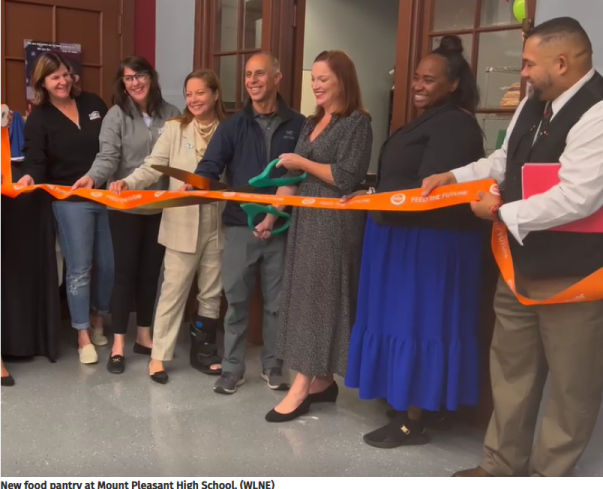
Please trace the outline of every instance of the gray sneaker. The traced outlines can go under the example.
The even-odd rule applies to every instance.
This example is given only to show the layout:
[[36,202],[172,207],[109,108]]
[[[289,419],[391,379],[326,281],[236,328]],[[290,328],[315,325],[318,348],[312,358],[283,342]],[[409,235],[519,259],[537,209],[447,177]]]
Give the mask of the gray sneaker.
[[236,374],[229,372],[223,372],[220,376],[215,383],[213,388],[216,393],[227,394],[234,394],[237,390],[237,388],[245,382],[244,378]]
[[278,390],[280,391],[287,390],[291,387],[283,375],[282,368],[271,368],[273,369],[268,369],[261,374],[261,378],[267,382],[269,388],[273,390]]

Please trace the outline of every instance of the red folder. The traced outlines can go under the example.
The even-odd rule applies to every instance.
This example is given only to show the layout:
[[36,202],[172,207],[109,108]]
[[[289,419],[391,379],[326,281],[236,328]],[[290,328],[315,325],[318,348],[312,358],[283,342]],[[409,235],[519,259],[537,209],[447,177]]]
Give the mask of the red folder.
[[[523,198],[526,199],[534,195],[540,194],[549,190],[560,182],[558,174],[561,166],[559,163],[543,164],[537,164],[529,163],[524,165],[522,169],[523,191]],[[601,209],[594,214],[586,218],[558,227],[550,229],[550,231],[557,231],[581,233],[603,233],[603,209]]]

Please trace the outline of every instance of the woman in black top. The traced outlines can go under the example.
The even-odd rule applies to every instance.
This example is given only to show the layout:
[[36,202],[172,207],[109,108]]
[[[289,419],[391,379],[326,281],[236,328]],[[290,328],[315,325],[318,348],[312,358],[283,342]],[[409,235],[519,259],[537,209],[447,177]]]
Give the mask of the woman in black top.
[[[384,398],[394,407],[391,423],[363,437],[366,443],[381,448],[426,443],[425,427],[444,427],[439,410],[455,410],[462,405],[475,405],[478,401],[478,329],[482,252],[485,241],[482,225],[467,205],[426,212],[373,212],[369,218],[365,235],[356,320],[350,344],[346,386],[358,388],[363,399]],[[423,112],[416,120],[393,134],[384,145],[379,160],[377,193],[419,188],[425,177],[463,166],[484,156],[482,133],[474,115],[478,102],[478,93],[474,75],[463,56],[461,40],[455,36],[445,36],[437,49],[422,60],[415,73],[412,86],[414,106]]]
[[[64,58],[55,53],[44,53],[37,61],[32,74],[33,103],[34,108],[25,125],[24,164],[26,175],[19,180],[19,184],[27,186],[42,183],[71,186],[89,170],[99,150],[99,135],[103,118],[107,111],[106,104],[96,95],[80,91],[74,82],[69,65]],[[72,325],[78,332],[79,357],[82,363],[95,363],[99,360],[93,344],[101,345],[108,344],[103,334],[103,321],[101,314],[108,312],[113,284],[113,251],[106,206],[79,198],[72,198],[67,201],[53,201],[53,209],[58,225],[60,244],[66,263],[66,289]],[[96,271],[92,275],[93,264]],[[89,330],[92,324],[92,335]]]

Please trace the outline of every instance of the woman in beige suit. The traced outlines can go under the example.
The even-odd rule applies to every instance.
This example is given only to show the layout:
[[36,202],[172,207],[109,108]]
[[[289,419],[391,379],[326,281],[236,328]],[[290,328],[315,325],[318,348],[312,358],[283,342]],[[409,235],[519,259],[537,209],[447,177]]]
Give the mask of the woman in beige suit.
[[[164,261],[164,276],[154,322],[153,345],[149,370],[151,379],[164,385],[169,379],[162,362],[172,359],[190,288],[196,272],[198,276],[198,314],[194,325],[190,327],[191,341],[191,365],[204,373],[218,375],[222,372],[216,344],[217,320],[219,316],[222,286],[220,272],[224,241],[221,220],[222,203],[213,203],[203,205],[164,209],[158,240],[166,249]],[[170,166],[193,172],[202,158],[209,142],[219,124],[225,117],[220,81],[214,72],[202,69],[193,72],[187,76],[184,85],[186,105],[183,116],[166,123],[162,134],[144,164],[126,178],[113,183],[110,188],[117,193],[129,189],[144,189],[161,178],[162,174],[152,169],[152,165]],[[183,183],[171,178],[169,190],[179,190]]]

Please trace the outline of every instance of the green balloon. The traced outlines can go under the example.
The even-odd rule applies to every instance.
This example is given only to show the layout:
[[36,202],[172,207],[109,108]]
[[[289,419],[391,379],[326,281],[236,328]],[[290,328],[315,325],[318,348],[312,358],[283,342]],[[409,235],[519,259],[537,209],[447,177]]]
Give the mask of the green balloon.
[[514,4],[513,5],[513,12],[515,17],[519,23],[522,23],[525,18],[527,17],[526,13],[526,9],[525,0],[515,0]]

